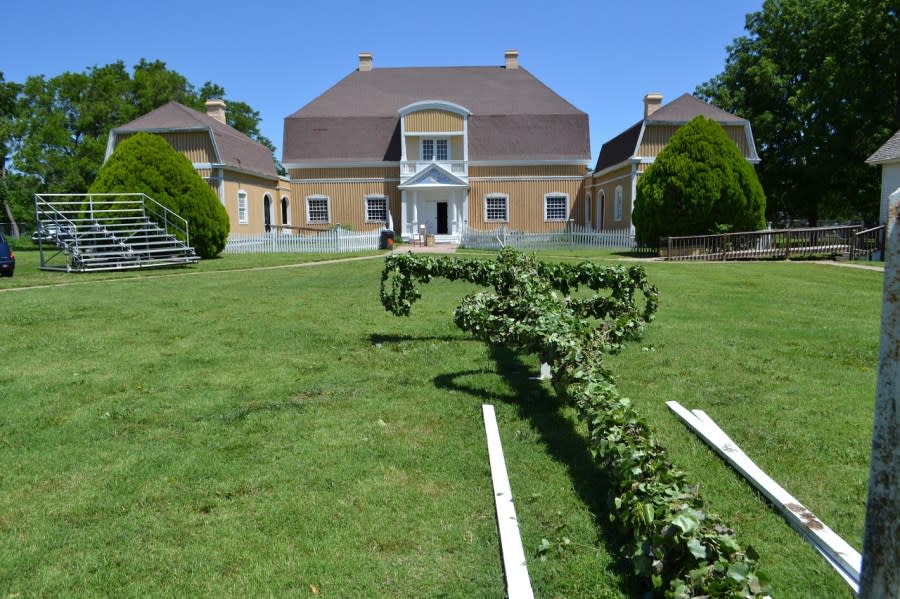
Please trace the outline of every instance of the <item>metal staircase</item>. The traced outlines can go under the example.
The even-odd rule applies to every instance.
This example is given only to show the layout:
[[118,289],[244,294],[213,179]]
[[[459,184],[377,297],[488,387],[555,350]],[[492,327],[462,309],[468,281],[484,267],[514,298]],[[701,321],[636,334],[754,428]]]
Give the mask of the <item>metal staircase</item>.
[[37,230],[35,236],[41,255],[40,269],[73,272],[108,271],[176,266],[196,263],[200,259],[190,245],[187,221],[143,193],[128,194],[49,194],[35,195],[35,203]]

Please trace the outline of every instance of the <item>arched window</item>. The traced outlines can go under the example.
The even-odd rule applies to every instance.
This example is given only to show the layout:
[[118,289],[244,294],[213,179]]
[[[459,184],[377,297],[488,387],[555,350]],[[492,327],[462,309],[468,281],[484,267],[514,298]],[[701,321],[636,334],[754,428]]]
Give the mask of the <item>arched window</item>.
[[272,204],[272,200],[269,194],[265,194],[263,202],[264,229],[266,232],[270,232],[273,218],[272,217],[273,208]]
[[584,226],[589,228],[591,225],[591,195],[588,191],[585,196],[584,205]]
[[603,229],[605,213],[605,191],[601,189],[597,195],[596,220],[596,229],[599,231]]
[[248,196],[247,192],[243,190],[239,190],[237,193],[237,204],[238,220],[239,224],[249,224],[248,200]]
[[[287,196],[283,196],[280,201],[281,213],[281,224],[289,226],[291,225],[290,214],[290,204],[289,200]],[[290,232],[287,229],[286,232]]]

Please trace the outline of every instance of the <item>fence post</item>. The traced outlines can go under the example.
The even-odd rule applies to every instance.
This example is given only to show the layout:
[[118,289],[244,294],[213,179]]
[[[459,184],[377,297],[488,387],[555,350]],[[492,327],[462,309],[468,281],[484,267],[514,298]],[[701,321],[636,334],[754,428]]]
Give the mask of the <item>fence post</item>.
[[729,238],[727,233],[722,236],[722,245],[721,260],[726,262],[727,258],[727,250]]
[[891,194],[886,227],[886,254],[877,393],[875,406],[869,486],[864,533],[860,599],[893,598],[900,597],[900,537],[900,438],[900,324],[900,227],[896,226],[900,207],[900,193]]
[[786,240],[785,257],[784,255],[785,261],[789,259],[790,255],[792,240],[791,230],[789,227],[786,231]]
[[856,257],[856,249],[858,238],[858,231],[852,231],[851,234],[849,257],[850,261],[854,261]]

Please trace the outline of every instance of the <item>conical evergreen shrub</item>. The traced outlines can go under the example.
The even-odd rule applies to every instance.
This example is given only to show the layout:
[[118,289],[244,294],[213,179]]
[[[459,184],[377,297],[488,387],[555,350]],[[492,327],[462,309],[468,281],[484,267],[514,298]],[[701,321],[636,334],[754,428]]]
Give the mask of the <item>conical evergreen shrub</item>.
[[191,244],[201,258],[211,258],[219,254],[225,247],[230,227],[227,213],[211,188],[197,173],[188,159],[173,148],[160,136],[144,132],[139,132],[122,141],[100,170],[96,179],[89,189],[90,193],[144,193],[188,221]]

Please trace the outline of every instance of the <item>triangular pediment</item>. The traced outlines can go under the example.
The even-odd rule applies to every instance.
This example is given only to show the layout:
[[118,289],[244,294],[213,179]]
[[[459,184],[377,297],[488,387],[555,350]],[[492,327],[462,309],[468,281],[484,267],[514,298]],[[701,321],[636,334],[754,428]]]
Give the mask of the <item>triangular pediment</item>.
[[437,164],[434,164],[429,166],[400,185],[401,188],[414,187],[468,187],[468,183],[464,180],[451,173]]

